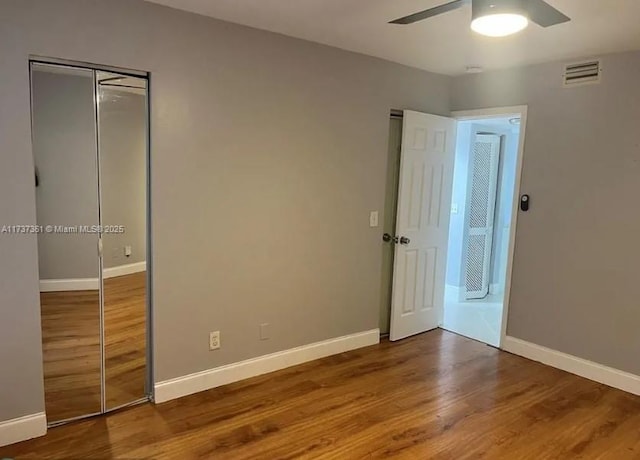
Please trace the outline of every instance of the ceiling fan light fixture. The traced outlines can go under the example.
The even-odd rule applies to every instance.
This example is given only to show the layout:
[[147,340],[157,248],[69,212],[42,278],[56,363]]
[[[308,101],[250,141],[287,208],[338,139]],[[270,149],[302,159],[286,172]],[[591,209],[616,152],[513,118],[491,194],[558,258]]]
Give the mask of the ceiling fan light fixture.
[[491,37],[503,37],[514,34],[523,30],[528,26],[529,21],[525,15],[514,13],[498,13],[478,17],[473,20],[471,24],[471,29],[477,33]]
[[472,0],[472,18],[471,29],[480,34],[491,37],[502,37],[514,34],[523,30],[529,25],[529,16],[526,0]]

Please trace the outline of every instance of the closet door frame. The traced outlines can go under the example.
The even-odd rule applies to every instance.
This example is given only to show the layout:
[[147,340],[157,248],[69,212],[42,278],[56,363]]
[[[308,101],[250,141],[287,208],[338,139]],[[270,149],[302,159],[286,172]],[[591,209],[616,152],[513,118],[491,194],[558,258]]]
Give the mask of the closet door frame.
[[[104,269],[103,239],[102,231],[98,236],[99,270],[98,280],[99,284],[99,299],[100,307],[99,311],[100,331],[100,356],[101,364],[100,368],[101,386],[100,396],[101,404],[101,414],[106,413],[106,364],[105,341],[105,323],[104,280],[103,273]],[[100,134],[99,112],[100,108],[99,87],[96,69],[91,69],[93,78],[93,93],[95,134],[96,149],[98,209],[98,225],[102,227],[103,223],[102,214],[102,196],[101,173]]]
[[145,105],[145,135],[146,141],[145,158],[146,182],[145,186],[146,222],[146,258],[145,326],[146,346],[145,381],[145,394],[142,398],[120,406],[107,409],[106,403],[105,335],[104,326],[104,293],[102,237],[102,232],[98,235],[99,267],[98,279],[99,283],[100,347],[101,411],[54,422],[47,425],[55,426],[86,418],[108,413],[132,405],[154,400],[153,369],[153,300],[152,275],[153,271],[152,254],[151,203],[151,150],[150,95],[150,76],[149,72],[90,63],[32,55],[29,59],[29,73],[31,77],[31,67],[35,64],[74,68],[91,71],[93,80],[94,123],[95,129],[97,175],[98,225],[102,226],[102,201],[100,159],[99,92],[98,71],[104,71],[146,80]]

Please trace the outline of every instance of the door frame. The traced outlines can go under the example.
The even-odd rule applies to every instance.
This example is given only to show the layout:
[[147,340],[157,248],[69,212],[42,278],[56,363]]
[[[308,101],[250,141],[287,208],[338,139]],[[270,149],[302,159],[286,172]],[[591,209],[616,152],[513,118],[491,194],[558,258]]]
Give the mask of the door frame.
[[509,117],[520,117],[520,131],[516,163],[515,180],[513,195],[512,210],[505,281],[504,292],[499,349],[504,349],[507,332],[507,326],[510,301],[513,264],[517,226],[517,222],[519,211],[519,204],[521,192],[521,182],[528,110],[528,105],[519,105],[468,110],[452,111],[451,116],[457,121],[480,120],[487,119]]

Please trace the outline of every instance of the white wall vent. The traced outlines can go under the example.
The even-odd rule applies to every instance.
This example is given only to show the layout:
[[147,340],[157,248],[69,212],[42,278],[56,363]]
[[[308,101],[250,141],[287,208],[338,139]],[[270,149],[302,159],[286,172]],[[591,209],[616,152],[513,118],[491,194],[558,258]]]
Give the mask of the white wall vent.
[[574,86],[592,83],[599,83],[601,78],[602,69],[600,60],[593,60],[584,62],[569,64],[565,65],[565,70],[563,76],[564,86]]

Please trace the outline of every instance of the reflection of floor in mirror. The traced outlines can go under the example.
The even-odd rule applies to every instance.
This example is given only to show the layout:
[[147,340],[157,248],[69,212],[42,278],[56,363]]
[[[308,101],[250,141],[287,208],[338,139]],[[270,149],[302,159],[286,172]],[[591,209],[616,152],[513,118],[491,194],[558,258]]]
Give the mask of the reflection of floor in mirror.
[[106,401],[108,410],[137,400],[145,396],[146,328],[146,271],[105,280],[105,319]]
[[41,311],[45,399],[47,419],[50,423],[87,414],[100,413],[100,336],[99,291],[74,291],[41,293]]
[[[48,423],[89,414],[100,412],[100,361],[99,302],[98,291],[68,291],[41,293],[45,398]],[[146,349],[145,313],[146,309],[145,297],[146,271],[105,280],[105,315],[106,345],[105,350],[106,370],[106,390],[107,408],[113,408],[144,397]]]

